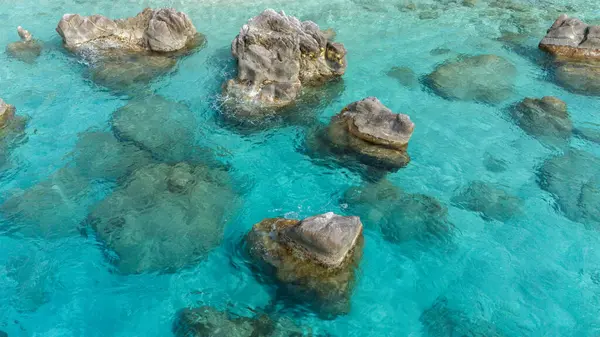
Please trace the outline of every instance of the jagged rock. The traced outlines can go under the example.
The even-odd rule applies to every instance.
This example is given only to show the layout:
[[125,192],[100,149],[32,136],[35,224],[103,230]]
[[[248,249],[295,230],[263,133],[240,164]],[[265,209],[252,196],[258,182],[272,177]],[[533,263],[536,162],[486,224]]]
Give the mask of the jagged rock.
[[17,191],[0,206],[1,213],[17,227],[8,229],[17,231],[25,236],[46,238],[63,237],[77,233],[79,224],[85,217],[87,206],[86,198],[90,188],[89,181],[70,168],[61,168],[47,179],[23,191]]
[[7,46],[6,51],[8,55],[15,58],[27,63],[33,63],[40,56],[42,48],[41,44],[36,40],[33,39],[31,34],[20,26],[17,29],[18,34],[21,39],[21,41],[11,43]]
[[421,194],[412,194],[404,192],[386,179],[373,183],[369,183],[363,186],[350,188],[345,192],[341,202],[348,210],[366,220],[367,228],[379,231],[387,241],[394,243],[401,243],[414,240],[425,241],[434,238],[444,241],[451,235],[452,226],[447,219],[448,209],[433,197]]
[[516,123],[527,133],[543,141],[548,142],[564,141],[569,139],[573,131],[573,126],[568,113],[566,103],[556,97],[546,96],[540,99],[530,98],[526,98],[511,109],[511,114]]
[[596,228],[600,227],[600,215],[598,211],[600,208],[600,195],[598,191],[600,187],[600,158],[586,152],[573,149],[571,149],[563,155],[552,158],[546,161],[542,166],[539,173],[541,187],[555,196],[559,207],[566,217],[574,221],[582,223],[589,227]]
[[90,67],[92,79],[96,80],[101,84],[114,89],[123,89],[134,83],[145,83],[157,76],[168,72],[176,63],[175,57],[183,54],[204,43],[204,37],[200,35],[187,15],[172,8],[154,9],[147,8],[136,16],[131,18],[112,20],[100,15],[95,15],[87,17],[76,14],[65,14],[58,25],[57,31],[63,39],[66,48],[75,53],[85,61]]
[[308,21],[302,22],[294,17],[268,9],[245,24],[233,42],[231,50],[238,63],[238,76],[224,83],[224,102],[232,108],[234,114],[240,114],[240,118],[254,113],[262,114],[264,109],[268,111],[289,105],[299,96],[302,86],[317,85],[344,74],[346,67],[346,50],[341,43],[328,41],[329,34],[324,34],[315,23]]
[[410,88],[414,88],[418,86],[419,82],[417,77],[413,70],[408,67],[392,67],[387,73],[387,75],[398,80],[400,84],[406,87]]
[[299,221],[281,218],[266,219],[255,225],[246,237],[250,254],[264,272],[275,277],[281,286],[295,294],[301,301],[305,300],[316,308],[319,314],[329,317],[348,313],[354,277],[354,270],[360,261],[363,243],[362,224],[358,217],[344,217],[331,213],[327,213]]
[[236,315],[230,312],[219,311],[215,308],[208,306],[202,306],[202,307],[190,309],[183,309],[178,313],[173,326],[173,330],[176,336],[181,337],[285,337],[303,336],[317,337],[310,329],[306,329],[296,325],[292,320],[284,317],[274,317],[262,313],[258,313],[252,317],[247,317]]
[[461,311],[449,308],[446,298],[441,297],[436,300],[432,306],[424,311],[420,316],[420,320],[424,328],[424,336],[431,337],[452,337],[456,336],[483,337],[502,337],[505,335],[489,322],[478,318],[471,318]]
[[117,255],[114,263],[120,272],[127,274],[160,271],[172,272],[205,257],[210,251],[220,243],[228,216],[236,205],[236,195],[233,191],[227,172],[202,166],[193,166],[186,163],[180,163],[175,165],[161,164],[152,164],[137,170],[129,178],[127,182],[93,208],[89,216],[89,222],[96,232],[98,239]]
[[452,199],[453,204],[464,209],[479,213],[486,219],[494,219],[500,221],[506,221],[522,213],[522,201],[517,197],[510,195],[503,190],[492,185],[481,181],[473,181],[462,191]]
[[141,148],[147,150],[159,159],[170,162],[177,162],[187,160],[193,155],[195,139],[195,135],[198,125],[194,114],[186,105],[168,100],[160,96],[147,96],[140,98],[134,98],[126,105],[116,110],[111,119],[113,130],[119,139],[132,142]]
[[406,166],[410,159],[406,151],[414,129],[414,124],[408,115],[394,113],[374,97],[369,97],[359,101],[352,103],[343,109],[340,113],[333,117],[327,130],[327,140],[332,150],[341,154],[350,152],[365,164],[386,169],[394,170]]
[[86,132],[79,135],[73,154],[75,167],[80,174],[89,179],[103,179],[115,181],[119,179],[127,176],[138,168],[145,166],[151,162],[150,155],[145,151],[140,149],[136,146],[129,142],[120,142],[111,133],[105,132]]
[[581,94],[596,95],[600,95],[600,26],[589,26],[576,18],[570,18],[566,15],[562,14],[549,29],[546,35],[539,44],[539,48],[547,52],[555,57],[555,61],[554,77],[556,82],[570,91]]
[[456,60],[439,65],[433,72],[429,74],[426,81],[432,90],[444,98],[451,99],[482,102],[492,104],[500,103],[510,97],[512,93],[516,75],[516,70],[515,66],[505,59],[499,56],[493,55],[479,55],[475,56],[461,57]]

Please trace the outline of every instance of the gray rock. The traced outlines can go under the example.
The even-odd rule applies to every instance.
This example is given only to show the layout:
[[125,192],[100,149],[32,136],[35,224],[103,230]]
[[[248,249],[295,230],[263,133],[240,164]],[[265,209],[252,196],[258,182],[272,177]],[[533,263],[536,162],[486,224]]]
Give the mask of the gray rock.
[[600,224],[600,218],[598,212],[600,208],[600,196],[598,192],[600,185],[600,158],[583,151],[572,149],[563,155],[552,158],[546,161],[539,170],[539,179],[541,187],[555,196],[559,207],[566,217],[574,221],[582,223],[591,228],[599,228]]
[[588,26],[580,20],[576,18],[569,18],[566,14],[562,14],[554,23],[547,32],[547,33],[540,43],[542,45],[552,45],[561,46],[578,47],[586,38],[586,31]]
[[568,113],[566,103],[555,97],[547,96],[540,99],[526,98],[510,110],[512,117],[515,121],[525,132],[546,142],[566,141],[570,138],[573,130],[573,126]]
[[27,63],[33,63],[40,56],[42,48],[41,44],[36,40],[33,39],[29,31],[25,30],[20,25],[17,29],[18,34],[21,39],[21,41],[11,43],[7,46],[6,51],[8,55],[15,58]]
[[486,219],[494,219],[500,221],[506,221],[522,213],[522,201],[517,197],[510,195],[503,190],[492,185],[481,181],[473,181],[462,191],[456,196],[452,198],[453,204],[464,209],[479,213]]
[[112,133],[104,132],[87,132],[79,135],[73,154],[75,166],[79,174],[89,179],[104,179],[112,181],[116,181],[127,176],[133,171],[150,163],[151,159],[148,153],[129,142],[120,142],[114,137]]
[[168,100],[160,96],[147,96],[142,98],[134,98],[126,105],[116,110],[111,120],[113,129],[118,138],[125,141],[130,141],[152,153],[158,159],[170,162],[177,162],[190,159],[194,151],[195,135],[198,125],[194,114],[186,105]]
[[457,60],[445,63],[438,66],[432,73],[428,75],[427,81],[430,87],[439,95],[448,99],[464,100],[469,101],[469,100],[492,104],[500,103],[510,97],[512,93],[516,75],[516,70],[515,66],[505,59],[499,56],[493,55],[477,55],[479,56],[462,57]]
[[316,24],[310,21],[302,22],[294,17],[268,9],[244,25],[232,43],[232,53],[238,62],[238,76],[224,84],[224,101],[237,105],[248,105],[249,109],[265,107],[276,108],[288,105],[297,98],[303,85],[315,85],[344,74],[346,67],[345,50],[342,44],[328,41],[328,36],[323,33]]
[[334,268],[339,266],[343,262],[354,247],[359,237],[362,233],[362,223],[358,217],[343,217],[330,212],[324,214],[304,219],[296,226],[290,228],[283,232],[283,236],[288,240],[288,244],[298,249],[320,263]]
[[119,187],[104,200],[94,207],[89,216],[89,220],[98,237],[117,257],[113,262],[121,273],[125,274],[151,272],[173,272],[203,258],[221,242],[224,228],[229,216],[236,206],[237,202],[236,195],[233,191],[227,172],[202,166],[193,166],[186,163],[180,163],[175,165],[161,164],[149,165],[134,172],[127,182]]

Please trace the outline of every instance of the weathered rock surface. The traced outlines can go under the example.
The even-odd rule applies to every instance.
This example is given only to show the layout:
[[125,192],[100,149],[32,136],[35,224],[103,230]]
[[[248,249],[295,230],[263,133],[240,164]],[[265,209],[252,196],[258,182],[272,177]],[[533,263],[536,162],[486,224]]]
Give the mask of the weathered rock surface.
[[198,308],[186,309],[179,311],[173,326],[173,330],[176,336],[181,337],[285,337],[303,336],[318,337],[308,329],[297,326],[292,320],[284,317],[276,317],[261,313],[257,313],[254,317],[247,317],[236,315],[230,312],[220,311],[215,308],[208,306],[203,306]]
[[9,161],[10,151],[20,140],[24,139],[24,133],[28,118],[23,116],[15,115],[16,110],[15,107],[6,103],[0,98],[0,168],[2,169],[10,167]]
[[247,241],[250,254],[266,274],[272,274],[284,289],[293,292],[301,301],[305,300],[316,308],[318,313],[328,317],[348,313],[355,269],[360,261],[363,243],[362,224],[357,217],[345,217],[327,213],[300,221],[282,218],[266,219],[254,226],[247,236]]
[[421,314],[420,319],[424,328],[424,336],[431,337],[451,337],[455,336],[484,337],[502,337],[505,335],[497,329],[494,325],[487,321],[480,319],[470,317],[463,312],[455,309],[449,308],[447,300],[443,297],[437,299],[431,307],[427,309]]
[[8,55],[15,58],[27,63],[33,63],[40,56],[42,48],[41,44],[36,40],[33,39],[31,34],[20,26],[17,29],[18,34],[21,39],[21,41],[11,43],[7,46],[6,51]]
[[172,8],[153,9],[147,8],[136,16],[131,18],[112,20],[101,15],[83,16],[76,14],[65,14],[58,25],[57,31],[63,39],[66,48],[75,53],[89,64],[92,78],[101,84],[114,89],[122,89],[134,83],[144,83],[159,75],[168,72],[176,63],[175,57],[184,53],[204,43],[204,38],[200,35],[187,15]]
[[332,118],[327,131],[327,140],[332,150],[341,154],[352,153],[357,159],[366,164],[381,168],[394,170],[406,166],[410,159],[406,151],[414,129],[414,124],[408,115],[394,113],[374,97],[369,97],[359,101],[355,102],[347,106],[337,115]]
[[89,216],[89,222],[96,232],[98,238],[118,256],[114,262],[119,271],[126,274],[159,271],[171,272],[188,265],[204,257],[220,243],[228,216],[236,205],[236,195],[233,191],[227,172],[202,166],[193,166],[186,163],[180,163],[175,165],[161,164],[152,164],[135,171],[125,184],[118,188],[104,200],[94,207]]
[[532,136],[537,137],[542,141],[554,143],[557,141],[564,141],[570,138],[573,131],[573,126],[568,113],[566,103],[556,97],[546,96],[540,99],[530,98],[526,98],[511,109],[511,114],[516,123],[527,133]]
[[360,187],[354,187],[347,190],[340,201],[351,212],[357,214],[362,218],[367,220],[366,224],[367,228],[379,231],[387,241],[394,243],[400,243],[414,240],[425,241],[435,238],[445,241],[452,235],[452,226],[447,219],[447,208],[433,197],[421,194],[413,194],[407,193],[395,186],[387,178],[375,183],[370,183]]
[[150,151],[157,159],[169,162],[176,162],[189,160],[195,150],[195,135],[198,125],[194,114],[186,105],[168,100],[160,96],[147,96],[140,98],[134,98],[126,105],[116,110],[111,119],[113,130],[119,139],[132,142],[141,148]]
[[114,181],[127,176],[138,168],[145,166],[152,161],[148,152],[141,149],[129,142],[121,142],[116,139],[112,133],[104,132],[86,132],[79,135],[73,154],[75,167],[79,174],[89,179],[104,179]]
[[256,110],[278,108],[291,104],[299,96],[302,86],[320,84],[328,80],[343,75],[346,68],[346,50],[342,44],[328,41],[329,34],[324,34],[314,22],[308,21],[301,22],[297,18],[267,9],[244,25],[232,43],[231,51],[238,63],[238,75],[224,84],[224,102],[232,105],[233,110],[239,109],[241,115],[249,115]]
[[600,195],[598,192],[600,188],[600,158],[583,151],[572,149],[563,155],[552,158],[546,161],[542,166],[539,173],[540,183],[541,187],[555,196],[559,207],[566,217],[574,221],[582,223],[591,228],[599,228],[600,224]]
[[516,70],[515,66],[505,59],[499,56],[493,55],[479,55],[475,56],[461,57],[454,61],[447,62],[438,66],[433,72],[428,75],[427,82],[431,89],[443,98],[470,101],[474,101],[492,104],[500,103],[510,97],[512,93],[516,75]]
[[505,191],[490,184],[480,181],[473,181],[468,186],[452,199],[453,204],[464,209],[479,213],[486,219],[494,219],[500,221],[506,221],[522,213],[522,200],[517,197],[510,195]]
[[57,171],[47,179],[25,190],[16,192],[0,206],[1,211],[9,221],[17,226],[10,229],[17,231],[25,236],[49,238],[62,237],[77,233],[79,224],[84,218],[88,206],[86,199],[90,188],[89,181],[70,168],[64,168]]

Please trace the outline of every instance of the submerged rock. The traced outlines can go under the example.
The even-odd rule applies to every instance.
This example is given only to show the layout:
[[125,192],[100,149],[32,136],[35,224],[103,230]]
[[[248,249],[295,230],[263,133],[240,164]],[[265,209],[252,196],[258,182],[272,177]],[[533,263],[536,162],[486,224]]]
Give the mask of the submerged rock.
[[308,21],[302,22],[294,17],[268,9],[245,24],[233,42],[231,50],[238,63],[238,76],[224,83],[224,99],[226,104],[231,106],[231,113],[243,118],[248,115],[261,115],[290,104],[297,99],[304,85],[317,85],[344,74],[346,67],[346,51],[343,44],[329,41],[330,34],[324,34],[315,23]]
[[200,35],[187,15],[172,8],[154,9],[147,8],[136,16],[131,18],[112,20],[99,14],[87,17],[76,14],[65,14],[58,25],[57,31],[63,39],[66,48],[73,52],[83,59],[91,68],[92,78],[102,84],[115,89],[121,89],[137,82],[144,83],[159,75],[166,73],[176,64],[175,57],[183,54],[204,43],[204,38]]
[[540,99],[530,98],[526,98],[510,110],[511,114],[516,123],[527,133],[532,136],[536,137],[543,141],[548,142],[564,141],[569,139],[573,130],[573,126],[568,113],[566,103],[555,97],[547,96]]
[[578,137],[585,140],[596,143],[600,144],[600,125],[596,125],[597,128],[581,127],[578,128],[574,130],[574,134]]
[[32,249],[26,255],[10,256],[6,265],[6,276],[16,283],[15,295],[11,300],[11,305],[20,312],[31,312],[35,311],[41,306],[50,301],[51,294],[57,285],[54,275],[56,271],[51,259],[46,258],[41,254]]
[[267,274],[272,274],[282,287],[297,296],[301,301],[305,300],[316,308],[319,314],[328,317],[349,313],[350,300],[354,278],[354,270],[360,261],[363,246],[362,223],[358,217],[345,217],[328,213],[305,219],[301,221],[281,218],[266,219],[255,225],[247,236],[249,253]]
[[111,121],[113,130],[119,139],[132,142],[141,148],[147,150],[160,160],[174,162],[189,160],[194,154],[195,133],[198,127],[196,119],[193,113],[186,105],[168,100],[160,96],[148,96],[141,98],[134,98],[126,105],[116,110],[113,115]]
[[489,171],[494,173],[498,173],[503,172],[507,170],[508,166],[507,162],[503,159],[497,157],[488,152],[485,152],[483,156],[483,163],[485,168]]
[[112,133],[104,132],[86,132],[78,135],[78,140],[73,152],[75,167],[80,174],[89,179],[103,179],[115,181],[128,175],[137,169],[150,163],[151,159],[149,153],[128,142],[120,142],[114,137]]
[[493,325],[489,322],[478,318],[471,318],[461,311],[449,308],[446,298],[441,297],[429,308],[424,311],[420,316],[420,320],[423,325],[425,336],[432,337],[451,337],[458,336],[481,337],[503,337],[504,335]]
[[406,166],[410,160],[406,150],[414,129],[414,124],[408,115],[394,113],[374,97],[369,97],[360,101],[354,102],[347,106],[338,114],[332,118],[326,136],[327,146],[334,152],[344,155],[350,153],[360,161],[368,165],[388,170],[394,170]]
[[20,26],[17,29],[18,34],[21,39],[21,41],[11,43],[7,46],[6,51],[8,55],[12,57],[27,63],[33,63],[40,56],[42,48],[41,44],[36,40],[33,39],[31,34]]
[[563,155],[552,158],[546,161],[542,166],[539,173],[541,187],[555,196],[559,207],[566,217],[574,221],[582,223],[591,228],[600,228],[600,195],[598,191],[600,187],[600,158],[583,151],[572,149]]
[[125,184],[116,189],[111,195],[94,207],[89,217],[90,224],[95,229],[98,238],[118,256],[114,262],[120,272],[127,274],[160,271],[172,272],[205,257],[210,251],[220,243],[228,216],[236,204],[236,196],[232,188],[227,172],[202,166],[193,166],[186,163],[180,163],[175,165],[161,164],[152,164],[135,171]]
[[591,95],[600,95],[600,26],[589,26],[576,18],[570,18],[566,15],[562,13],[547,32],[546,36],[540,41],[539,48],[547,52],[555,57],[555,61],[554,77],[557,83],[561,85],[568,90],[577,93]]
[[388,76],[397,79],[401,85],[410,88],[416,88],[419,84],[418,78],[412,69],[408,67],[392,67],[387,73]]
[[247,317],[236,315],[230,312],[220,311],[215,308],[208,306],[203,306],[198,308],[186,309],[179,311],[173,325],[173,331],[177,337],[288,337],[301,336],[318,337],[311,330],[297,326],[292,320],[282,317],[271,316],[263,313],[258,313],[252,317]]
[[499,56],[493,55],[479,55],[475,56],[461,57],[459,59],[439,65],[433,72],[428,75],[427,80],[428,85],[439,95],[445,98],[450,99],[481,102],[491,104],[499,103],[510,97],[512,93],[516,75],[516,70],[515,66],[505,59]]
[[452,226],[447,219],[448,209],[433,197],[421,194],[411,194],[403,191],[385,179],[375,183],[370,183],[360,187],[354,187],[347,190],[341,201],[347,208],[349,212],[357,214],[362,218],[367,220],[367,228],[379,231],[385,240],[394,243],[401,243],[414,240],[425,241],[433,238],[445,241],[451,235]]
[[47,179],[23,191],[17,191],[0,206],[0,210],[10,222],[16,226],[10,229],[27,236],[49,238],[70,236],[78,232],[80,222],[84,219],[87,208],[86,198],[90,188],[89,181],[78,174],[76,170],[69,168],[61,168]]
[[517,197],[510,195],[503,190],[492,185],[481,181],[473,181],[459,194],[452,198],[453,204],[464,209],[479,213],[486,219],[494,219],[500,221],[506,221],[522,213],[522,201]]

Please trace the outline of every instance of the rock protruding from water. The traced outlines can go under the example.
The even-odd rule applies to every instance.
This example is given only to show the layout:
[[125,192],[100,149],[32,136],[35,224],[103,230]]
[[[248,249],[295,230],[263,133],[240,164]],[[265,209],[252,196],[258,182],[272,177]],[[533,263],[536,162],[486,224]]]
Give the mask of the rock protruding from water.
[[327,213],[299,221],[281,218],[266,219],[255,225],[247,236],[247,241],[250,254],[267,273],[272,273],[277,281],[286,289],[294,293],[300,301],[306,301],[317,309],[318,313],[327,317],[348,313],[350,308],[350,299],[354,277],[354,270],[357,266],[362,255],[363,239],[363,225],[358,217],[347,217]]
[[204,40],[186,14],[171,8],[154,9],[146,8],[136,16],[131,18],[112,20],[101,15],[83,16],[76,14],[65,14],[58,25],[57,31],[63,39],[66,48],[80,56],[90,67],[92,79],[105,86],[115,89],[123,89],[135,83],[145,83],[157,76],[168,72],[176,63],[175,57],[180,55],[202,44]]
[[571,58],[592,59],[600,59],[600,26],[590,26],[575,18],[570,18],[565,14],[561,14],[547,32],[546,36],[540,42],[539,47],[543,50],[547,51],[553,55]]
[[289,105],[297,99],[303,85],[317,85],[329,80],[343,75],[346,68],[346,50],[342,44],[328,40],[329,34],[325,34],[313,21],[303,21],[282,12],[278,13],[271,9],[267,9],[259,15],[251,19],[242,28],[232,43],[231,51],[238,63],[238,76],[224,83],[224,100],[232,105],[232,113],[242,118],[247,115],[261,114],[264,109],[280,108]]
[[459,59],[441,64],[431,73],[427,76],[427,82],[431,89],[442,97],[449,99],[480,102],[491,104],[497,104],[509,98],[512,94],[517,71],[515,66],[507,60],[502,57],[494,55],[479,55],[475,56],[461,57]]
[[15,107],[6,103],[5,101],[0,98],[0,127],[2,128],[6,126],[15,116],[15,111],[16,111]]
[[395,186],[386,178],[375,183],[369,183],[363,186],[348,189],[340,201],[346,207],[348,211],[358,215],[366,221],[367,228],[380,232],[385,240],[394,243],[402,243],[415,240],[423,242],[427,242],[433,239],[439,241],[447,241],[452,234],[453,229],[447,218],[448,214],[448,209],[433,197],[422,194],[413,194],[405,192]]
[[554,76],[555,81],[569,91],[580,94],[589,95],[600,95],[600,26],[590,26],[575,18],[571,18],[563,13],[554,23],[547,32],[546,36],[540,41],[539,48],[547,52],[555,57]]
[[526,98],[511,109],[511,114],[516,123],[527,133],[532,136],[536,137],[543,141],[554,143],[557,141],[564,141],[569,139],[573,131],[573,126],[567,110],[567,104],[556,97],[550,96],[546,96],[540,99],[532,98]]
[[146,151],[139,148],[130,142],[122,142],[116,139],[113,133],[92,131],[79,134],[73,153],[75,167],[79,174],[89,179],[103,179],[111,181],[116,181],[127,176],[137,169],[146,165],[152,161],[150,154]]
[[394,170],[406,166],[411,159],[406,151],[415,126],[408,115],[394,113],[374,97],[369,97],[359,101],[352,103],[346,107],[338,114],[332,118],[327,131],[327,144],[333,151],[343,155],[351,153],[360,161],[368,165],[385,169]]
[[125,105],[115,111],[111,120],[113,129],[119,139],[132,142],[141,148],[151,152],[157,159],[169,162],[176,162],[189,160],[194,153],[195,134],[197,130],[198,124],[193,112],[184,104],[168,100],[161,96],[148,96],[141,98],[134,98]]
[[563,155],[552,158],[546,161],[542,166],[539,173],[540,183],[541,187],[555,196],[560,210],[564,213],[566,217],[574,221],[582,223],[591,228],[600,228],[600,158],[597,157],[587,152],[571,149]]
[[464,209],[479,213],[486,219],[494,219],[500,221],[506,221],[518,215],[522,214],[522,200],[509,194],[504,190],[487,183],[480,181],[473,181],[468,186],[452,199],[453,204]]
[[33,63],[40,56],[42,48],[41,44],[36,40],[34,40],[30,32],[26,30],[20,26],[16,29],[21,41],[14,42],[9,44],[6,49],[8,55],[24,62],[29,63]]
[[237,315],[227,311],[222,311],[210,306],[203,306],[198,308],[186,309],[179,311],[173,325],[173,331],[177,337],[270,337],[310,336],[317,337],[311,331],[295,324],[291,319],[284,317],[271,316],[263,313],[257,313],[252,317],[248,317]]
[[152,164],[135,171],[126,182],[93,209],[89,217],[90,223],[95,230],[99,239],[117,256],[113,262],[120,272],[127,274],[160,271],[172,272],[205,257],[221,241],[225,224],[236,205],[236,197],[227,172],[202,166],[194,166],[183,162],[175,165],[161,164]]
[[16,108],[12,105],[8,104],[0,98],[0,167],[2,167],[9,162],[9,150],[17,143],[16,141],[21,139],[24,134],[25,129],[28,119],[27,117],[16,115]]

